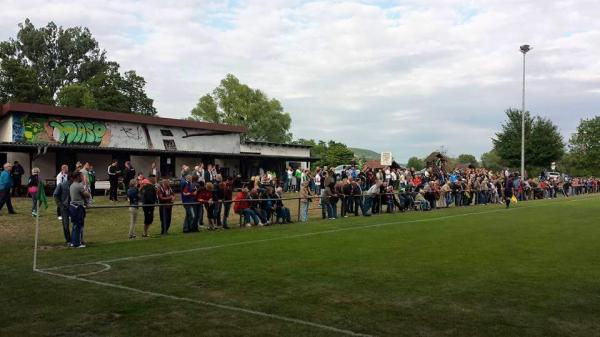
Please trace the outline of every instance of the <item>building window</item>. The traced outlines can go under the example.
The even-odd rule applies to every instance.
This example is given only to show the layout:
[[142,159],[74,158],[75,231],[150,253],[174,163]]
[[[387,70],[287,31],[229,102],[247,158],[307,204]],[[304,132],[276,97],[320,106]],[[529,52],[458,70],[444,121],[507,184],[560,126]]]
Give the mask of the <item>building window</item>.
[[176,145],[174,140],[168,140],[167,139],[163,140],[164,145],[165,149],[165,150],[170,151],[176,151],[177,149]]
[[172,131],[167,129],[160,129],[160,131],[163,137],[164,136],[171,136],[172,138],[173,134]]

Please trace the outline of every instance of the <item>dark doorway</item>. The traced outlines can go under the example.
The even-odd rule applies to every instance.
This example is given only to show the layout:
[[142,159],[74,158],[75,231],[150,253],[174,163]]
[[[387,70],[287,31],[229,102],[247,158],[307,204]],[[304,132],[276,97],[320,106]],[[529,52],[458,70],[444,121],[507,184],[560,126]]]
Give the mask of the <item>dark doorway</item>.
[[161,155],[160,160],[160,172],[161,176],[166,177],[175,177],[175,157],[173,156],[165,155]]

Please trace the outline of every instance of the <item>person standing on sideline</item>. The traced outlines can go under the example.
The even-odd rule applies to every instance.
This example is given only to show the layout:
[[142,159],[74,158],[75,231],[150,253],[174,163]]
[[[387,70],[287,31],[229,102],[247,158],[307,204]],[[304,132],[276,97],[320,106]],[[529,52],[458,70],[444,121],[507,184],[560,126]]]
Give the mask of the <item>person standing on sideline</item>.
[[91,197],[93,197],[95,193],[96,173],[95,169],[94,169],[92,164],[89,164],[88,173],[88,179],[90,190]]
[[[217,174],[215,177],[215,182],[213,185],[213,191],[212,195],[213,205],[213,218],[216,226],[218,227],[222,226],[221,214],[223,207],[223,202],[225,198],[223,188],[223,180],[221,175]],[[223,226],[224,229],[229,229],[227,225]]]
[[188,233],[193,231],[194,215],[196,214],[194,213],[195,193],[191,184],[192,176],[187,174],[187,170],[185,171],[182,170],[182,174],[185,174],[181,179],[180,187],[181,191],[181,198],[185,212],[185,216],[183,224],[183,233]]
[[141,199],[144,216],[144,226],[143,233],[142,237],[149,237],[148,230],[150,226],[153,222],[155,205],[157,202],[157,192],[156,188],[154,184],[154,177],[149,177],[149,179],[143,179],[140,191]]
[[[66,181],[68,181],[69,171],[68,165],[63,164],[59,173],[57,174],[56,179],[56,186],[57,186]],[[60,206],[57,205],[57,219],[61,222],[62,218]]]
[[82,176],[80,172],[73,172],[73,181],[69,189],[70,191],[70,196],[69,215],[73,224],[73,228],[71,238],[71,247],[78,248],[85,248],[86,246],[82,240],[82,236],[85,220],[86,212],[84,207],[86,198],[89,198],[89,193],[85,191],[82,181]]
[[203,222],[204,208],[203,204],[196,201],[200,193],[204,188],[204,181],[200,179],[198,175],[192,175],[191,180],[191,191],[194,196],[195,203],[192,207],[194,214],[193,220],[190,229],[196,229],[204,226]]
[[513,192],[513,179],[514,179],[512,174],[510,174],[506,179],[505,177],[504,188],[504,197],[507,210],[510,206],[511,200],[514,195]]
[[171,223],[172,213],[172,204],[175,198],[173,190],[171,189],[169,179],[162,179],[161,184],[157,186],[157,193],[159,204],[159,213],[161,224],[161,235],[168,235],[168,231],[170,227]]
[[224,197],[223,202],[223,221],[222,219],[223,228],[229,229],[228,223],[228,219],[231,207],[233,196],[232,197],[233,191],[233,184],[234,182],[233,177],[229,176],[225,182],[221,183],[221,188],[223,192]]
[[70,223],[69,218],[70,192],[70,186],[72,182],[72,176],[64,182],[56,186],[53,196],[58,206],[60,207],[62,220],[63,232],[66,243],[68,247],[71,243]]
[[155,162],[152,162],[150,171],[150,175],[156,176],[157,181],[160,176]]
[[118,163],[116,159],[113,159],[110,165],[109,165],[107,169],[109,178],[109,185],[110,183],[109,192],[109,199],[114,202],[118,202],[117,195],[118,184],[118,180],[119,174],[122,172],[117,168]]
[[302,172],[298,166],[294,174],[295,175],[296,187],[296,192],[299,192],[302,186],[301,182]]
[[127,198],[129,202],[130,206],[129,208],[130,214],[129,237],[129,239],[136,239],[135,228],[137,219],[139,199],[139,192],[137,188],[137,182],[135,179],[130,181],[129,186],[127,192]]
[[124,166],[123,179],[123,183],[125,188],[128,188],[129,184],[130,181],[136,177],[136,172],[135,168],[131,165],[130,161],[125,161]]
[[309,188],[309,186],[308,182],[309,181],[305,182],[301,188],[300,193],[300,218],[301,222],[307,222],[308,220],[308,213],[310,202],[312,201],[312,197],[313,195]]
[[294,175],[293,176],[294,171],[292,170],[291,166],[288,166],[286,173],[285,171],[286,178],[286,182],[284,190],[286,192],[291,192],[292,190],[293,179]]
[[3,164],[3,172],[0,172],[0,212],[3,207],[5,203],[9,214],[17,214],[14,210],[12,205],[10,192],[12,185],[12,179],[10,174],[12,169],[12,165],[8,162]]
[[82,175],[82,182],[84,185],[85,190],[90,193],[90,197],[86,200],[86,207],[91,205],[93,201],[92,196],[93,198],[93,194],[91,193],[91,189],[89,175],[89,168],[90,166],[88,162],[84,162],[79,170],[79,171]]
[[[27,189],[28,193],[32,199],[32,216],[37,216],[38,209],[37,208],[37,196],[39,185],[39,178],[40,168],[34,167],[31,172],[31,176],[28,178]],[[60,209],[58,206],[57,208],[59,216],[58,219],[62,221],[62,217],[60,217]]]
[[18,161],[14,161],[14,165],[13,165],[11,173],[12,179],[12,197],[16,197],[20,196],[21,193],[22,177],[25,173],[23,168],[19,162]]

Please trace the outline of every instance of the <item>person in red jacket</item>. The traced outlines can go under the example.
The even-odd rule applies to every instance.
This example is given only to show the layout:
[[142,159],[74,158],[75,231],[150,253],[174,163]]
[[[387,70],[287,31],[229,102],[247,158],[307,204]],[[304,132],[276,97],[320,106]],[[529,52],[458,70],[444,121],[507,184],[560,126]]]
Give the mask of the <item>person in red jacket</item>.
[[231,176],[227,178],[225,182],[220,183],[219,189],[223,192],[223,201],[222,205],[223,211],[223,216],[222,223],[224,228],[228,228],[228,219],[232,203],[233,195],[233,186],[234,180]]
[[236,196],[234,200],[234,212],[244,216],[244,225],[247,227],[251,227],[251,219],[253,220],[255,225],[263,226],[259,218],[255,211],[250,208],[249,200],[249,194],[247,188],[243,188]]
[[209,182],[203,186],[201,185],[199,190],[197,193],[197,197],[196,201],[200,203],[204,207],[205,207],[208,220],[209,230],[214,230],[214,215],[212,212],[213,195],[212,193],[213,185]]

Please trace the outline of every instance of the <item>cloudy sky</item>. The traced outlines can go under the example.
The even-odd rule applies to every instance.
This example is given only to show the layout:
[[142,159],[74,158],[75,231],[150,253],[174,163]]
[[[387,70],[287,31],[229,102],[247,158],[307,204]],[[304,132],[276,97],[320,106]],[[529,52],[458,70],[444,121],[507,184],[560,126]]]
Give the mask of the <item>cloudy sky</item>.
[[520,107],[522,58],[518,48],[525,42],[534,48],[527,56],[527,108],[536,114],[551,118],[568,138],[580,119],[600,114],[600,1],[526,1],[500,0],[478,1],[432,0],[396,1],[169,1],[135,1],[1,0],[0,40],[14,37],[19,23],[28,17],[39,27],[51,20],[62,26],[88,26],[110,58],[120,63],[123,70],[134,69],[148,80],[147,89],[161,116],[180,118],[187,116],[200,96],[212,90],[227,73],[281,101],[292,117],[292,131],[295,137],[339,140],[351,146],[391,152],[402,163],[411,155],[424,156],[443,145],[449,154],[472,153],[478,156],[491,148],[491,139],[504,118],[503,111],[509,107]]

